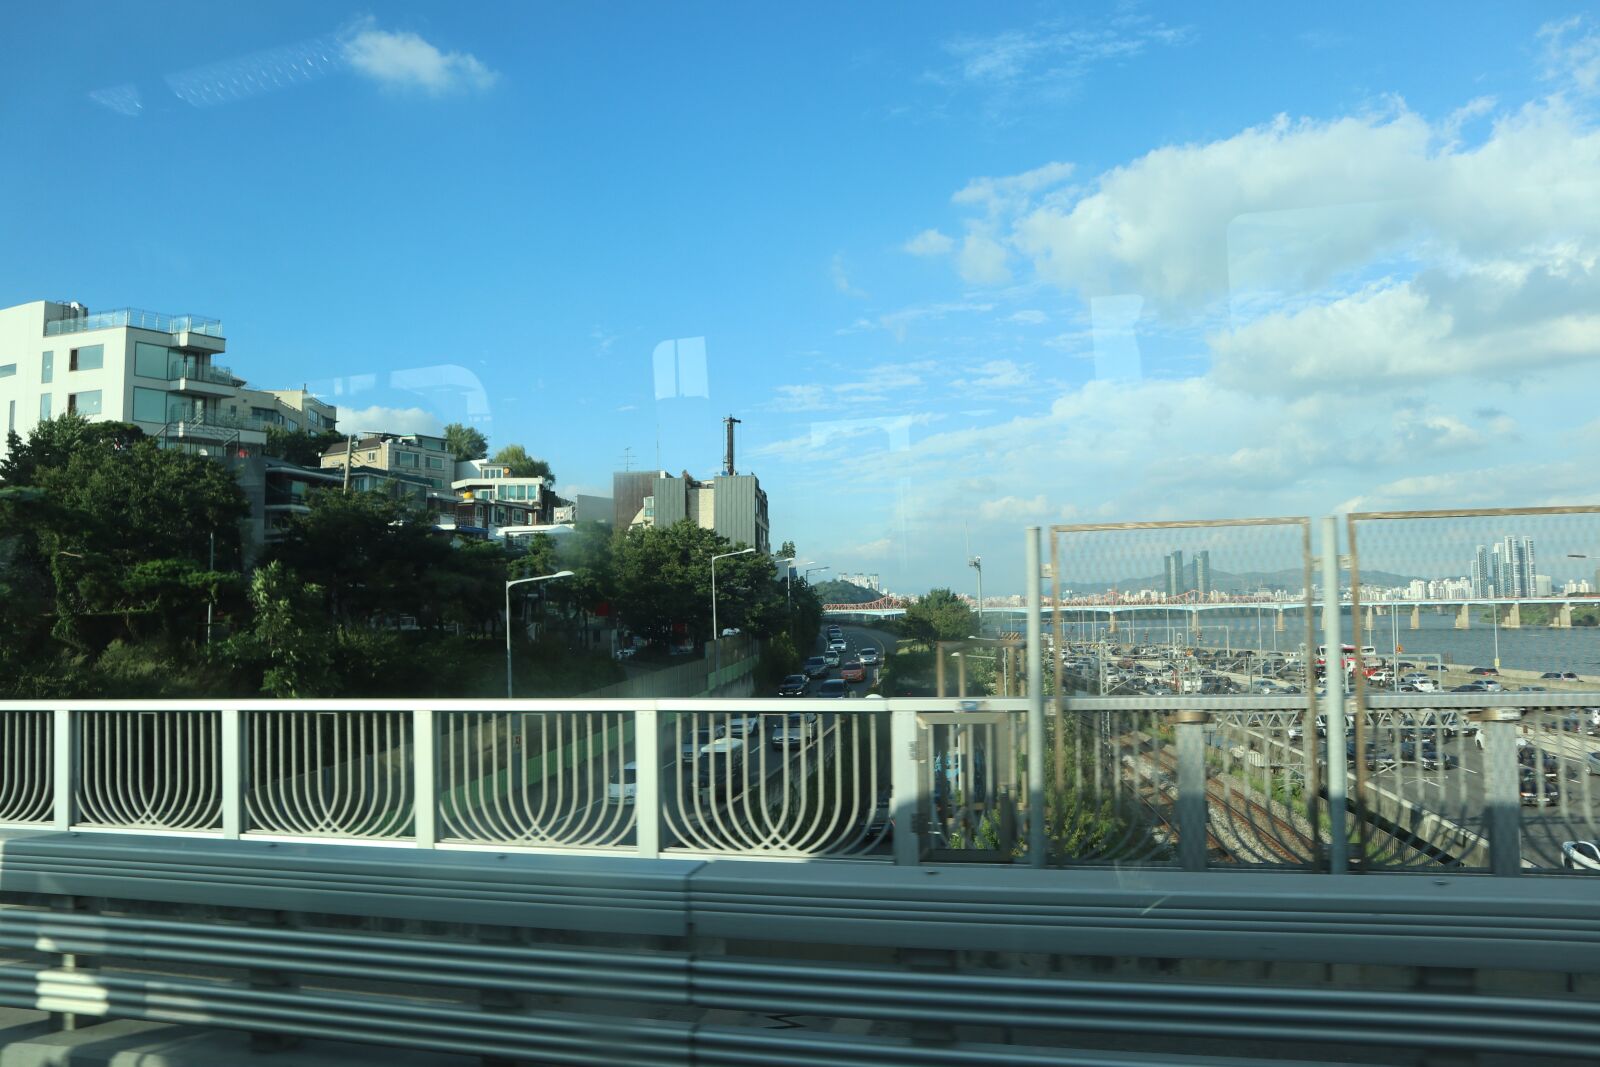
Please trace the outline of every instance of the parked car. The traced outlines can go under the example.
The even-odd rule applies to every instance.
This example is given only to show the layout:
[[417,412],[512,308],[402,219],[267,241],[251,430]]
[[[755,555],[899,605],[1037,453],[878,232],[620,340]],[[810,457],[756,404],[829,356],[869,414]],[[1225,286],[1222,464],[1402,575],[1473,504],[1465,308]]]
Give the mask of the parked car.
[[1496,676],[1500,673],[1496,668],[1485,666],[1470,668],[1469,674],[1480,676]]
[[1600,774],[1600,752],[1592,752],[1587,755],[1586,760],[1587,769],[1590,774]]
[[1499,681],[1492,679],[1486,679],[1480,683],[1486,692],[1496,693],[1504,691],[1504,687]]
[[1546,679],[1561,680],[1563,676],[1562,672],[1552,671],[1547,671],[1540,675],[1541,679]]
[[840,679],[844,682],[861,682],[865,680],[866,674],[865,666],[860,661],[851,661],[843,664],[840,669]]
[[813,678],[821,677],[827,673],[828,667],[823,655],[809,657],[805,662],[803,668],[808,677]]
[[1517,756],[1518,762],[1524,773],[1533,774],[1537,763],[1542,772],[1544,777],[1553,780],[1559,777],[1560,762],[1557,756],[1547,752],[1540,755],[1533,746],[1518,749]]
[[832,699],[849,697],[849,690],[845,679],[826,679],[818,688],[816,696],[823,699]]
[[810,680],[806,674],[794,674],[786,677],[780,684],[778,688],[778,696],[783,697],[803,697],[807,692]]
[[1425,770],[1454,769],[1459,766],[1459,758],[1450,753],[1441,754],[1434,743],[1426,740],[1420,742],[1407,740],[1400,743],[1400,755],[1403,762],[1418,762]]
[[637,763],[631,761],[624,764],[620,770],[612,775],[608,784],[608,799],[613,802],[622,803],[633,803],[637,792]]
[[1562,858],[1563,866],[1575,870],[1600,871],[1600,843],[1593,840],[1562,842]]
[[1566,671],[1561,673],[1561,679],[1569,681],[1579,681],[1580,679],[1577,673],[1570,671]]
[[1525,774],[1520,778],[1519,791],[1522,806],[1552,806],[1559,802],[1560,792],[1556,783],[1532,774]]
[[879,660],[878,648],[871,646],[866,646],[859,649],[857,655],[860,662],[864,664],[876,664]]
[[1451,692],[1460,693],[1484,693],[1489,692],[1488,686],[1481,682],[1471,682],[1452,687]]

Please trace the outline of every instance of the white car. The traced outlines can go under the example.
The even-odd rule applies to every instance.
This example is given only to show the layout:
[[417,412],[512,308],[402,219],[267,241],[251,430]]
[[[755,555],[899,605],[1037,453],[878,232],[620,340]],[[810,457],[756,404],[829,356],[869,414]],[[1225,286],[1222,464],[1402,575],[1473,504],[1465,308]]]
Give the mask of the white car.
[[637,792],[637,763],[630,761],[624,765],[618,773],[613,775],[608,785],[608,799],[613,802],[624,803],[633,803]]
[[861,663],[870,665],[878,662],[879,658],[878,651],[875,647],[869,646],[859,649],[857,658]]
[[1600,871],[1600,843],[1590,840],[1583,841],[1567,841],[1562,843],[1562,862],[1565,867],[1576,870]]
[[848,651],[848,643],[842,636],[829,641],[829,650],[842,653]]

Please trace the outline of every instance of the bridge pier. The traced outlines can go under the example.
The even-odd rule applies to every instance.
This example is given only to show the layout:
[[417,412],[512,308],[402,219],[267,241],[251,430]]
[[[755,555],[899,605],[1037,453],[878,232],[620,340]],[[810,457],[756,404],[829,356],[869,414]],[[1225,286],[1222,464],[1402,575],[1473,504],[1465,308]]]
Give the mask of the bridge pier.
[[1275,631],[1281,633],[1286,632],[1286,623],[1284,610],[1280,608],[1276,612]]
[[1118,632],[1118,624],[1116,614],[1113,610],[1112,612],[1108,612],[1108,621],[1109,619],[1108,632],[1111,635],[1116,635]]
[[1366,612],[1365,621],[1364,625],[1368,633],[1375,631],[1375,612],[1373,606],[1369,605]]
[[1500,626],[1512,629],[1521,628],[1522,625],[1520,615],[1520,603],[1514,602],[1510,605],[1509,610],[1505,616],[1501,621]]
[[1564,603],[1559,609],[1557,614],[1550,624],[1552,628],[1570,629],[1572,626],[1572,605],[1569,603]]
[[1460,608],[1454,626],[1456,630],[1466,630],[1470,629],[1470,607],[1468,603],[1463,603]]
[[1412,630],[1420,630],[1420,605],[1413,605],[1410,620],[1409,628]]

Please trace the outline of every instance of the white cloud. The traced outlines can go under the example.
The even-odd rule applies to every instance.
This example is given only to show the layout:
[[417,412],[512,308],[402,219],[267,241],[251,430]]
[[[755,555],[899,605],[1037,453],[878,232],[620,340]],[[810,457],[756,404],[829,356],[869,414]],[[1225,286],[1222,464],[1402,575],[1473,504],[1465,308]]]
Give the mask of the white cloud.
[[1033,384],[1031,367],[1022,366],[1010,360],[991,360],[977,367],[978,377],[954,380],[951,385],[956,388],[987,391],[1023,389]]
[[842,549],[846,555],[864,559],[883,559],[889,556],[893,550],[894,546],[892,539],[886,537]]
[[1042,493],[1026,499],[1013,496],[1007,496],[996,499],[981,501],[978,506],[978,514],[981,519],[991,521],[999,520],[1021,522],[1046,515],[1050,510],[1050,504],[1046,496]]
[[1538,35],[1545,47],[1544,60],[1546,77],[1581,94],[1593,94],[1600,90],[1600,34],[1586,16],[1573,16],[1563,20],[1550,22],[1540,28]]
[[366,431],[436,435],[442,433],[443,423],[439,417],[421,408],[393,408],[381,406],[370,406],[365,408],[355,409],[345,408],[340,410],[338,420],[342,430],[352,433]]
[[1250,391],[1292,393],[1313,389],[1337,392],[1365,390],[1375,382],[1430,382],[1462,375],[1493,379],[1518,377],[1540,368],[1600,359],[1600,270],[1595,251],[1567,245],[1538,254],[1530,251],[1513,261],[1474,263],[1457,272],[1431,270],[1405,281],[1376,283],[1331,301],[1267,314],[1210,337],[1218,380]]
[[1074,163],[1056,161],[1013,176],[975,178],[952,196],[952,202],[958,204],[978,204],[993,213],[1004,208],[1026,205],[1032,197],[1065,181],[1074,173]]
[[1039,325],[1049,321],[1046,313],[1040,310],[1032,309],[1023,309],[1008,316],[1002,321],[1030,325]]
[[953,314],[993,311],[995,305],[991,302],[955,301],[918,305],[883,314],[874,319],[859,319],[849,327],[839,330],[840,334],[881,329],[890,331],[899,340],[904,341],[911,323],[926,319],[942,319]]
[[996,219],[990,191],[1005,179],[980,179],[957,196],[982,207],[985,231],[1029,258],[1040,278],[1085,296],[1134,291],[1168,317],[1196,313],[1244,290],[1315,287],[1384,256],[1421,253],[1433,258],[1485,256],[1581,235],[1591,239],[1600,233],[1600,132],[1557,98],[1498,115],[1482,142],[1465,148],[1456,140],[1462,123],[1485,114],[1487,103],[1475,102],[1435,125],[1399,104],[1386,113],[1321,121],[1282,118],[1209,143],[1159,147],[1074,189],[1010,203]]
[[868,294],[852,285],[848,276],[843,259],[842,253],[836,253],[833,257],[830,264],[830,276],[837,291],[847,296],[858,298],[866,298]]
[[825,390],[821,385],[803,384],[801,385],[781,385],[776,390],[778,395],[776,405],[783,409],[793,411],[804,411],[819,410],[825,406]]
[[926,229],[903,244],[903,250],[912,255],[924,257],[944,255],[949,253],[953,247],[953,239],[935,229]]
[[1001,285],[1011,281],[1011,273],[1007,263],[1008,254],[1005,246],[988,235],[970,232],[965,238],[957,260],[959,272],[964,281],[978,285]]
[[1074,83],[1096,64],[1137,56],[1152,44],[1171,45],[1185,42],[1190,32],[1134,15],[1104,20],[1091,28],[1073,28],[1058,22],[1045,22],[1027,29],[1012,29],[988,35],[958,37],[946,43],[945,49],[956,61],[954,68],[931,75],[936,81],[993,89],[1011,89],[1026,86],[1046,88]]
[[379,30],[370,19],[360,24],[361,28],[344,43],[345,58],[356,71],[386,87],[421,90],[436,95],[459,90],[486,90],[494,84],[499,75],[470,53],[444,52],[415,33]]

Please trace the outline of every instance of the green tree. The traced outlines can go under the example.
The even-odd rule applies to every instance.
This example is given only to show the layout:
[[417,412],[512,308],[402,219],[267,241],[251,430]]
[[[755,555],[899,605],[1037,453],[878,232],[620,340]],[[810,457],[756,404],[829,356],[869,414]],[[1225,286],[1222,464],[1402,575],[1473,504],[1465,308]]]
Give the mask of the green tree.
[[[618,534],[615,544],[616,607],[619,618],[631,631],[656,640],[668,640],[680,626],[690,639],[700,641],[711,635],[711,559],[737,548],[718,535],[685,519],[669,527],[641,527]],[[756,552],[719,560],[716,567],[718,626],[743,628],[759,636],[781,631],[786,625],[784,594],[771,559]]]
[[336,430],[308,431],[292,431],[276,426],[268,426],[267,431],[266,454],[303,467],[317,468],[321,466],[321,456],[334,444],[347,438]]
[[500,449],[493,457],[493,463],[508,465],[511,476],[519,478],[543,478],[548,483],[553,484],[556,479],[547,461],[530,456],[525,447],[519,444],[511,444]]
[[232,641],[230,652],[236,657],[263,663],[262,691],[275,697],[288,698],[328,695],[339,689],[333,669],[334,635],[322,608],[322,590],[314,584],[302,584],[295,573],[277,560],[257,569],[251,580],[250,598],[255,610],[254,624],[249,632]]
[[443,434],[447,451],[451,452],[457,461],[481,459],[488,455],[488,443],[486,438],[478,429],[459,423],[452,423],[445,426]]
[[798,554],[794,541],[785,540],[781,545],[776,556],[780,559],[797,560]]
[[975,624],[975,612],[949,588],[935,588],[908,608],[900,623],[901,631],[907,638],[930,649],[936,641],[958,640],[973,634]]

